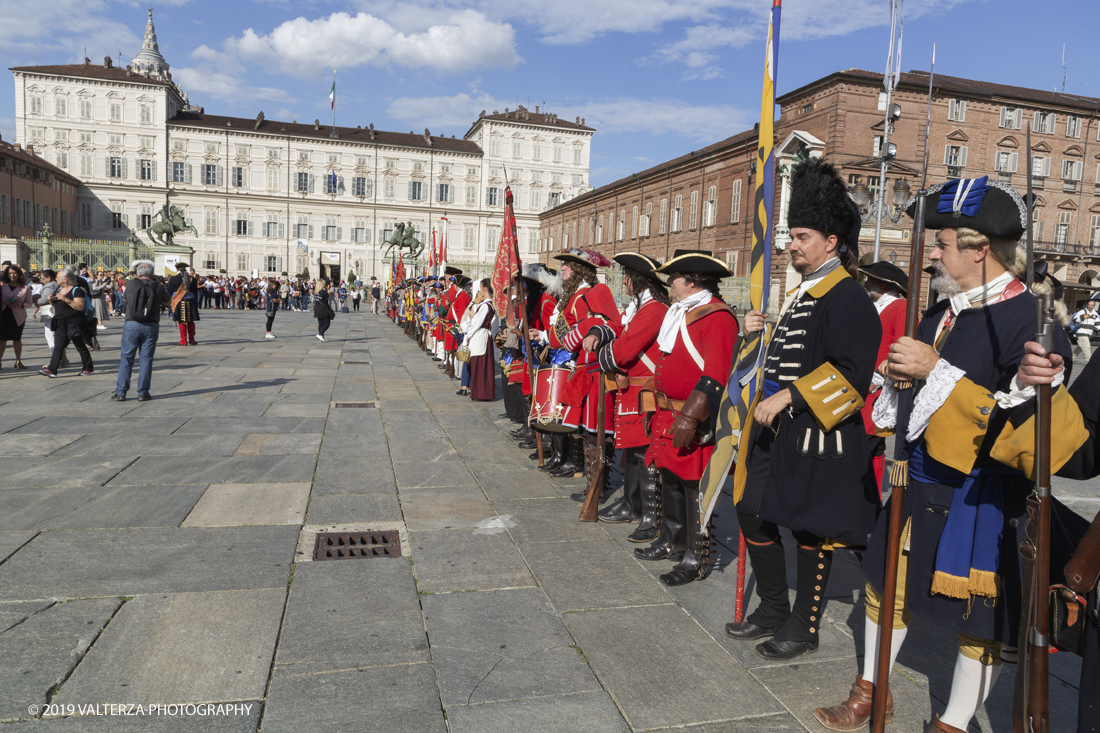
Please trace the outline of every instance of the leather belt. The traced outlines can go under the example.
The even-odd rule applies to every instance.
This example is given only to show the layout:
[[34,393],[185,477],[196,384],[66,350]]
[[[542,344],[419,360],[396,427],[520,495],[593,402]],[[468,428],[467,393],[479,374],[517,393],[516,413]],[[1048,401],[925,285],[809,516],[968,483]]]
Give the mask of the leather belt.
[[678,414],[682,409],[685,403],[683,400],[674,400],[669,398],[662,392],[658,391],[656,394],[656,403],[658,408],[664,410],[674,412]]

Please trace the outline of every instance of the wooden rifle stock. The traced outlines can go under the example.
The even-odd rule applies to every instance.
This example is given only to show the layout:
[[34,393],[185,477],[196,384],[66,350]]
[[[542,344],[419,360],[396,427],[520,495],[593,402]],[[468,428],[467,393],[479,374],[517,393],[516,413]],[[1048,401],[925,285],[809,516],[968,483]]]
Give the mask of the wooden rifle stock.
[[[879,618],[879,635],[876,665],[876,680],[868,680],[875,683],[872,702],[871,730],[875,733],[884,733],[891,667],[890,660],[893,629],[893,620],[897,597],[897,579],[904,524],[904,501],[908,478],[908,447],[906,438],[913,400],[905,393],[913,390],[913,383],[904,384],[898,384],[899,399],[894,438],[895,442],[894,458],[889,477],[891,488],[884,585]],[[909,270],[905,336],[915,338],[919,317],[921,280],[924,257],[924,225],[927,191],[923,189],[917,193],[913,233],[913,245]]]
[[597,462],[593,469],[580,515],[578,521],[587,522],[597,522],[597,512],[601,496],[602,477],[606,469],[605,451],[606,447],[606,387],[603,372],[597,372],[598,389],[597,426],[597,437],[598,443]]

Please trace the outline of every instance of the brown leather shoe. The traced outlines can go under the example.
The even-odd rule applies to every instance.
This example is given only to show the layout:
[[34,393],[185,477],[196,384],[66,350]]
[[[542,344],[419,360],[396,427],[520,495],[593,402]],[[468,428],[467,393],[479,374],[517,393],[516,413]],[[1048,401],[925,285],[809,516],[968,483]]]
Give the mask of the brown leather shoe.
[[942,722],[936,714],[932,721],[928,723],[925,729],[926,733],[968,733],[968,729],[961,729]]
[[[857,679],[853,685],[848,700],[841,704],[827,708],[819,708],[814,711],[815,718],[825,727],[831,730],[848,732],[859,730],[867,726],[871,716],[874,684],[857,675]],[[892,691],[887,700],[886,723],[892,722],[893,716]]]

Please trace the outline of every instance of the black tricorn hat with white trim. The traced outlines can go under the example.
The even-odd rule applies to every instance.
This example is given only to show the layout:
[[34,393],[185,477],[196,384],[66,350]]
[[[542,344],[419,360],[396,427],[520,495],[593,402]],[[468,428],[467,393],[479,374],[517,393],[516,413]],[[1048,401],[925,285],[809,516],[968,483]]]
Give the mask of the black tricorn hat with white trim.
[[662,265],[659,261],[640,253],[631,253],[625,252],[614,255],[611,259],[623,267],[645,275],[650,275],[655,272],[657,268]]
[[881,261],[859,267],[859,271],[865,274],[868,278],[892,285],[904,294],[908,294],[908,276],[900,267],[888,261]]
[[666,275],[670,273],[711,275],[720,278],[731,277],[733,274],[724,262],[714,257],[709,250],[682,250],[678,249],[670,260],[653,271]]
[[[977,179],[957,179],[931,187],[926,195],[925,228],[931,230],[966,228],[974,230],[992,239],[1017,240],[1024,234],[1027,217],[1027,208],[1023,199],[1013,188],[999,181],[989,180],[988,175]],[[911,217],[915,215],[916,201],[915,195],[905,206],[906,211]]]

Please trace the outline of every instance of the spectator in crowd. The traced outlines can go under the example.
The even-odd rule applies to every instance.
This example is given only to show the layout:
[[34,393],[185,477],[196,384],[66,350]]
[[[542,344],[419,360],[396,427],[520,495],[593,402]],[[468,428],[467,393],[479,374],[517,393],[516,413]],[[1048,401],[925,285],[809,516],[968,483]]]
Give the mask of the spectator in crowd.
[[94,374],[94,365],[85,338],[85,330],[83,326],[85,320],[84,309],[89,296],[79,284],[81,280],[75,269],[70,266],[65,268],[57,274],[58,290],[49,297],[54,309],[52,324],[54,331],[54,346],[50,363],[40,369],[40,373],[51,378],[56,377],[66,348],[71,343],[79,352],[82,363],[81,377]]
[[340,311],[342,311],[346,304],[346,300],[348,293],[345,283],[341,282],[338,287],[336,293]]
[[318,322],[318,328],[317,339],[323,342],[327,341],[324,335],[330,326],[331,320],[335,315],[330,303],[330,296],[327,279],[322,278],[316,282],[316,285],[313,298],[313,306],[314,316]]
[[[55,270],[47,269],[39,272],[39,277],[42,283],[42,290],[34,297],[35,307],[35,313],[40,318],[44,328],[44,334],[47,345],[52,354],[54,347],[54,332],[52,326],[54,307],[49,301],[49,297],[58,291],[58,286]],[[69,362],[64,353],[59,366],[68,366]]]
[[352,309],[355,313],[359,311],[360,302],[362,294],[361,293],[360,288],[357,286],[352,289],[351,295],[352,305]]
[[266,332],[265,339],[274,339],[275,337],[272,332],[272,327],[274,320],[282,301],[279,286],[274,277],[270,278],[267,285],[265,301],[266,321]]
[[1075,333],[1077,344],[1073,351],[1073,357],[1076,358],[1078,354],[1084,354],[1086,362],[1090,360],[1092,351],[1090,339],[1100,330],[1100,313],[1097,312],[1095,300],[1090,299],[1084,308],[1075,313],[1071,318],[1071,322],[1075,327]]
[[381,290],[379,282],[376,280],[372,280],[370,295],[371,299],[372,313],[377,315],[379,312],[381,297]]
[[151,399],[150,393],[152,365],[159,333],[159,324],[162,310],[171,304],[171,298],[166,287],[153,279],[154,263],[148,260],[134,262],[136,274],[127,284],[125,318],[121,341],[118,375],[115,391],[110,399],[124,402],[130,387],[134,358],[140,352],[137,392],[139,401],[147,401]]
[[25,275],[22,269],[13,264],[2,270],[2,292],[0,310],[0,359],[2,359],[6,349],[7,342],[12,342],[15,355],[15,369],[26,369],[21,360],[22,346],[22,335],[27,316],[27,308],[33,304],[33,295],[31,286],[27,284]]

